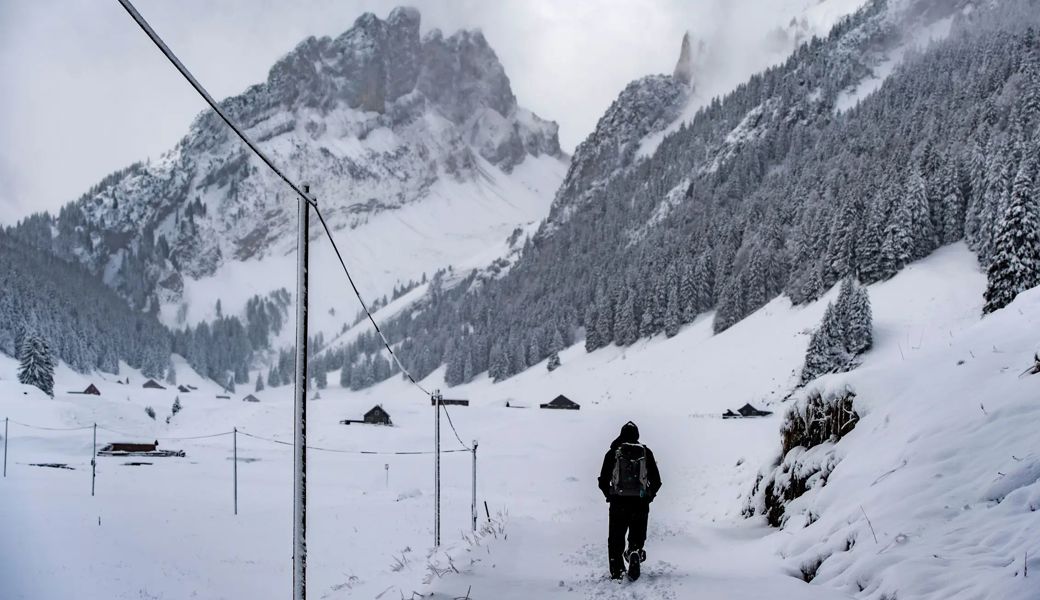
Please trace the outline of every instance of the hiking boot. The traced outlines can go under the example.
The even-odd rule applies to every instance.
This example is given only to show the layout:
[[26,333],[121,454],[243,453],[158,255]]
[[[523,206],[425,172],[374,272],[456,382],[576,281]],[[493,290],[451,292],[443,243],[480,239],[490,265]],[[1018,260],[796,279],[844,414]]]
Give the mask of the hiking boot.
[[610,574],[610,579],[613,580],[619,580],[623,579],[624,575],[623,571],[618,570],[620,571],[612,572]]
[[640,565],[644,553],[639,550],[634,550],[628,554],[628,571],[627,571],[629,579],[634,581],[640,577]]

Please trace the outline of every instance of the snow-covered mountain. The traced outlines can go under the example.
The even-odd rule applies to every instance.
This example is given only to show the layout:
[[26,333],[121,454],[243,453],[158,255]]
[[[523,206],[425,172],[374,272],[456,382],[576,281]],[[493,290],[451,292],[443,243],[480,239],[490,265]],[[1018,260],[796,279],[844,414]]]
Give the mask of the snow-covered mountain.
[[[366,13],[338,38],[308,38],[272,67],[267,80],[221,103],[230,114],[292,177],[309,184],[346,251],[363,287],[374,299],[415,278],[466,259],[505,239],[516,227],[542,217],[568,163],[557,140],[557,126],[519,106],[499,60],[480,31],[460,31],[448,37],[436,29],[421,34],[418,10],[398,7],[385,20]],[[295,249],[296,199],[227,128],[211,110],[200,115],[182,141],[156,161],[135,165],[109,176],[53,219],[43,216],[25,221],[16,232],[63,257],[75,257],[140,309],[158,310],[167,325],[178,326],[214,317],[216,300],[221,300],[225,314],[240,314],[248,297],[292,285],[294,273],[287,255]],[[337,327],[353,317],[356,305],[344,313],[340,294],[315,294],[320,312],[341,308]],[[318,245],[315,270],[325,279],[336,278],[330,256]]]

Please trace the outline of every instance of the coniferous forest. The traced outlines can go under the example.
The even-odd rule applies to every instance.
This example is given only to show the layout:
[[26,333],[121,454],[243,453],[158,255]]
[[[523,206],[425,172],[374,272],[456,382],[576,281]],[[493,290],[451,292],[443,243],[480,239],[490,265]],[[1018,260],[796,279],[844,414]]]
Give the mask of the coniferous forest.
[[885,3],[875,1],[836,27],[829,37],[804,44],[786,63],[754,77],[725,98],[713,101],[689,123],[664,139],[654,156],[630,165],[608,180],[571,181],[581,176],[584,147],[580,145],[550,217],[524,247],[522,259],[503,277],[475,273],[449,286],[436,281],[421,310],[403,316],[388,327],[398,335],[408,368],[424,376],[445,361],[447,384],[459,384],[486,370],[494,379],[506,378],[550,356],[559,346],[583,337],[588,351],[612,344],[624,346],[651,335],[672,335],[703,312],[715,309],[714,331],[723,331],[782,292],[796,304],[813,300],[844,277],[867,284],[883,280],[942,245],[964,240],[989,272],[988,311],[1004,306],[1019,291],[1040,282],[1040,262],[1036,257],[1037,190],[1036,161],[1040,153],[1040,13],[1033,2],[1021,0],[996,10],[958,15],[947,38],[921,51],[912,51],[879,89],[847,112],[834,108],[841,92],[867,75],[871,48],[899,38],[889,23],[876,19]]

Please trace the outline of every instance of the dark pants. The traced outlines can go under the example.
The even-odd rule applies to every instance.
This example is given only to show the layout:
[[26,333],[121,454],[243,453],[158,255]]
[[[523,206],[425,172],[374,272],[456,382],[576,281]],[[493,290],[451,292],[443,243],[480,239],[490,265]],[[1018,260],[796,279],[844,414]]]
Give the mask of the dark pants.
[[626,548],[626,532],[627,534],[627,547],[629,551],[642,549],[646,540],[648,519],[649,505],[645,500],[634,498],[616,498],[610,503],[609,516],[608,555],[610,571],[613,575],[619,573],[624,569],[623,554]]

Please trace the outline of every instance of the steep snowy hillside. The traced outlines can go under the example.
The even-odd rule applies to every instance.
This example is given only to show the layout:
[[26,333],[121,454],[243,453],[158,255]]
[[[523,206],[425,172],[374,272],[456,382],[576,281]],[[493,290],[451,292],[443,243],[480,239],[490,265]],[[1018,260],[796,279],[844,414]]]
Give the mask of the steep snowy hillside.
[[[447,37],[435,29],[420,36],[420,15],[415,9],[397,8],[384,21],[369,13],[359,17],[350,30],[335,38],[307,39],[272,67],[267,80],[222,103],[224,109],[296,180],[308,183],[340,237],[362,286],[374,299],[409,281],[467,258],[504,239],[515,228],[542,217],[567,165],[559,146],[556,126],[519,106],[500,63],[480,31],[461,31]],[[201,114],[182,141],[159,159],[112,174],[54,218],[44,215],[26,220],[13,232],[34,245],[82,262],[140,309],[158,309],[167,325],[180,326],[215,317],[215,302],[221,299],[224,314],[240,314],[249,296],[292,287],[296,200],[211,111]],[[316,312],[341,309],[336,328],[353,317],[356,306],[343,315],[341,297],[331,292],[312,295],[319,300]],[[321,279],[335,278],[328,259],[319,249],[316,270]]]
[[[473,404],[451,409],[452,425],[466,442],[479,439],[478,498],[496,521],[478,536],[469,536],[469,453],[444,455],[444,547],[431,553],[432,463],[429,456],[381,456],[312,450],[310,460],[309,589],[328,600],[433,593],[435,597],[510,598],[800,599],[1033,600],[1035,589],[1021,573],[1027,551],[1030,571],[1040,568],[1038,502],[1035,377],[1018,375],[1032,360],[1040,301],[1035,290],[995,315],[979,319],[983,278],[971,253],[960,243],[910,266],[891,280],[868,287],[874,309],[876,342],[859,370],[820,384],[855,386],[862,420],[837,446],[842,459],[829,480],[791,507],[792,515],[815,514],[816,522],[776,531],[739,514],[760,467],[776,460],[782,415],[791,405],[775,400],[796,376],[809,335],[835,291],[801,308],[779,298],[733,328],[712,337],[705,321],[687,326],[675,337],[589,354],[576,346],[561,353],[562,367],[548,374],[543,365],[496,385],[484,377],[451,392]],[[213,398],[221,392],[178,362],[178,378],[201,389],[187,393],[140,389],[136,372],[130,387],[96,379],[101,397],[60,394],[54,401],[9,382],[0,382],[0,415],[12,418],[8,478],[1,480],[0,507],[15,545],[0,543],[0,573],[12,598],[69,598],[85,585],[109,598],[283,597],[290,577],[291,448],[264,439],[290,440],[292,407],[289,386],[258,392],[259,404]],[[602,454],[621,423],[634,418],[661,465],[664,488],[652,508],[648,558],[641,581],[620,585],[606,581],[606,506],[594,484]],[[342,451],[428,450],[433,442],[429,401],[398,378],[359,393],[332,385],[310,404],[309,438],[316,447]],[[139,459],[99,458],[96,497],[89,492],[92,423],[100,424],[99,441],[150,440],[189,453],[185,459],[150,459],[151,465],[122,466]],[[340,419],[357,417],[377,402],[390,411],[395,427],[338,425]],[[777,412],[771,418],[723,421],[719,413],[749,401]],[[231,427],[238,426],[239,515],[232,513]],[[548,411],[535,408],[561,392],[583,405],[580,411]],[[59,390],[83,388],[88,380],[70,371],[61,371]],[[803,582],[803,566],[822,558],[811,585]],[[184,407],[168,424],[163,423],[175,395]],[[22,424],[88,429],[67,432],[32,429]],[[442,439],[450,450],[459,447],[445,422]],[[0,358],[0,378],[13,374],[13,362]],[[76,470],[35,467],[33,463],[62,463]],[[145,416],[146,405],[158,410],[158,421]]]
[[[637,141],[666,122],[685,96],[674,76],[641,79],[627,88],[576,153],[549,215],[510,270],[479,270],[433,287],[413,311],[402,311],[388,324],[410,370],[424,376],[443,364],[447,386],[462,384],[485,372],[498,381],[517,374],[582,338],[589,352],[613,346],[624,348],[654,335],[674,336],[680,327],[712,311],[711,330],[720,333],[783,293],[796,305],[815,299],[845,276],[871,283],[889,278],[942,245],[964,239],[985,267],[990,264],[1017,173],[1022,173],[1022,190],[1029,186],[1037,143],[1040,52],[1032,26],[1040,25],[1033,0],[1017,0],[981,6],[927,0],[873,1],[836,25],[827,36],[802,44],[783,64],[756,75],[729,94],[698,111],[694,119],[666,137],[649,158],[637,157]],[[868,78],[883,51],[901,52],[904,59],[879,87],[850,110],[836,106]],[[348,347],[322,366],[331,370],[347,365],[369,372],[381,349],[371,344]],[[391,374],[383,369],[361,380],[364,386]],[[672,98],[663,110],[658,97]],[[933,45],[909,51],[933,38]]]

